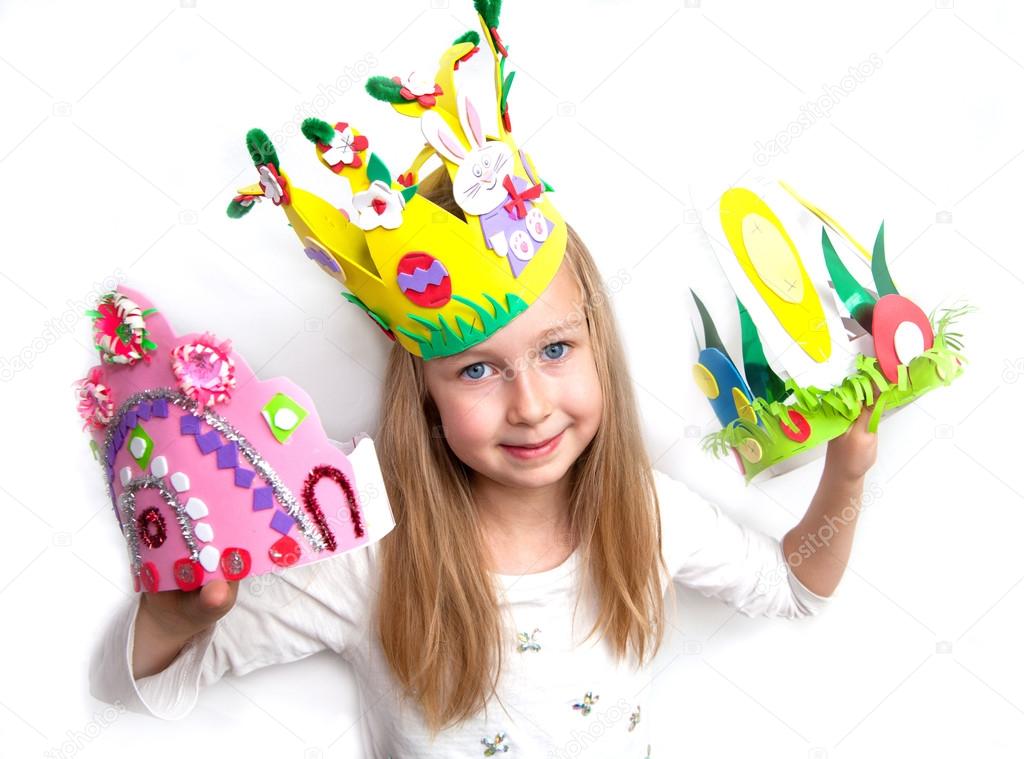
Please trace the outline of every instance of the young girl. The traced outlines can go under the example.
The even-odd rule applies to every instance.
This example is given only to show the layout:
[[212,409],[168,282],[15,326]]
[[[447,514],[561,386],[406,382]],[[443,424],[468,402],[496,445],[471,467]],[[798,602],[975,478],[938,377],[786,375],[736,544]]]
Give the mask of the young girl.
[[[670,756],[650,735],[648,665],[665,637],[672,580],[721,599],[748,616],[804,617],[820,612],[842,577],[856,527],[847,506],[859,502],[865,474],[875,460],[876,436],[867,432],[867,412],[846,434],[829,443],[822,480],[804,518],[781,540],[742,525],[680,483],[650,468],[623,351],[594,260],[570,226],[563,259],[547,286],[531,305],[491,335],[465,350],[424,360],[396,341],[387,366],[380,429],[375,439],[397,527],[376,545],[330,559],[236,582],[213,581],[198,590],[137,594],[114,619],[91,664],[92,691],[97,697],[166,719],[182,719],[195,707],[199,690],[221,678],[331,650],[353,664],[362,701],[362,737],[368,757],[577,756],[632,758]],[[419,183],[418,194],[464,220],[448,171],[438,170]],[[827,523],[833,536],[827,546],[800,552],[801,544]],[[786,559],[799,551],[804,557],[791,566]]]
[[[856,523],[837,519],[846,505],[859,500],[865,474],[875,458],[875,435],[866,432],[866,412],[850,431],[829,443],[823,476],[806,516],[780,541],[736,522],[683,485],[652,469],[646,456],[622,348],[595,263],[571,227],[565,259],[542,298],[496,334],[464,353],[424,362],[395,343],[389,359],[377,445],[397,526],[380,542],[362,551],[240,582],[215,581],[198,590],[137,594],[113,622],[92,665],[93,694],[166,719],[180,719],[193,709],[200,689],[228,673],[236,675],[330,649],[355,666],[363,707],[363,737],[368,757],[547,756],[658,757],[645,719],[649,674],[644,668],[661,643],[668,619],[662,605],[671,580],[721,598],[744,614],[800,618],[820,611],[843,575]],[[831,544],[790,567],[785,558],[828,520],[837,525]],[[436,171],[428,197],[451,208],[450,184]]]

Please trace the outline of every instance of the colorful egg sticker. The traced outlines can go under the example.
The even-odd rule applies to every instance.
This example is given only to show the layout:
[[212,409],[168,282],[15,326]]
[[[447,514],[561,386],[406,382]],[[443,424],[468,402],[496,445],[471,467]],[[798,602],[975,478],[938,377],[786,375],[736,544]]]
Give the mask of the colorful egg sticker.
[[872,316],[872,333],[875,351],[881,371],[889,382],[898,382],[898,365],[908,365],[913,358],[932,348],[934,343],[934,334],[927,316],[915,303],[897,294],[889,294],[882,297],[875,305]]
[[397,266],[397,283],[403,294],[415,305],[425,308],[443,308],[451,299],[452,287],[450,275],[440,260],[424,252],[412,252],[402,257]]

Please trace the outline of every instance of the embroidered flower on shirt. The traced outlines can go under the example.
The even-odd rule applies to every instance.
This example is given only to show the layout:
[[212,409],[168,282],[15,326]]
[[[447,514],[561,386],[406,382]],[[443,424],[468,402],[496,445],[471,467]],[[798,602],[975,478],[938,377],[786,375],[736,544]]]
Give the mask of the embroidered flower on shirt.
[[589,715],[592,710],[593,704],[599,699],[599,695],[595,695],[589,690],[585,695],[582,701],[574,704],[573,707],[574,710],[579,710],[583,716]]
[[636,727],[640,720],[640,706],[638,705],[635,711],[630,714],[630,723],[628,731],[633,731]]
[[541,644],[535,640],[535,636],[540,632],[540,629],[534,629],[532,633],[521,632],[517,634],[517,651],[521,653],[532,650],[537,651],[541,651]]
[[485,748],[483,752],[483,756],[493,756],[499,753],[504,753],[510,751],[510,745],[506,742],[506,733],[500,731],[492,741],[486,738],[482,738],[480,742]]

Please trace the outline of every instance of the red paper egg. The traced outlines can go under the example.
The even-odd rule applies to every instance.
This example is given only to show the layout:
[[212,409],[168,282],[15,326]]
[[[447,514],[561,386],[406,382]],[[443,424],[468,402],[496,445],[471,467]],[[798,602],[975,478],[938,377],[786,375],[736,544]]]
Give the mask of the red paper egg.
[[451,299],[452,287],[450,275],[440,260],[424,252],[411,252],[402,257],[398,263],[396,275],[399,288],[412,303],[424,308],[443,308]]
[[811,428],[809,423],[805,417],[797,411],[790,409],[788,413],[791,425],[796,427],[795,431],[780,420],[779,425],[781,430],[786,437],[795,442],[801,443],[806,441],[811,436]]
[[[909,364],[910,360],[921,351],[931,349],[935,340],[931,325],[926,314],[915,304],[906,298],[897,294],[888,294],[879,299],[874,307],[872,317],[872,334],[875,352],[881,371],[889,382],[896,383],[898,379],[897,367],[901,364]],[[917,340],[916,347],[907,347],[908,342],[904,338],[908,330],[913,331],[913,335]],[[898,332],[901,338],[897,340]]]

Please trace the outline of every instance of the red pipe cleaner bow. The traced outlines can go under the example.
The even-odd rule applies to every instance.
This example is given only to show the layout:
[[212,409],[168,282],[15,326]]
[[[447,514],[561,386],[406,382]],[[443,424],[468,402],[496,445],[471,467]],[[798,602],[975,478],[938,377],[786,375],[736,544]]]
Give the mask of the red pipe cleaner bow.
[[526,214],[526,208],[525,201],[532,201],[537,199],[541,195],[542,187],[540,184],[536,184],[521,193],[517,191],[510,175],[506,175],[503,181],[503,186],[507,191],[510,198],[503,206],[510,215],[514,214],[516,218],[521,219],[525,218]]

